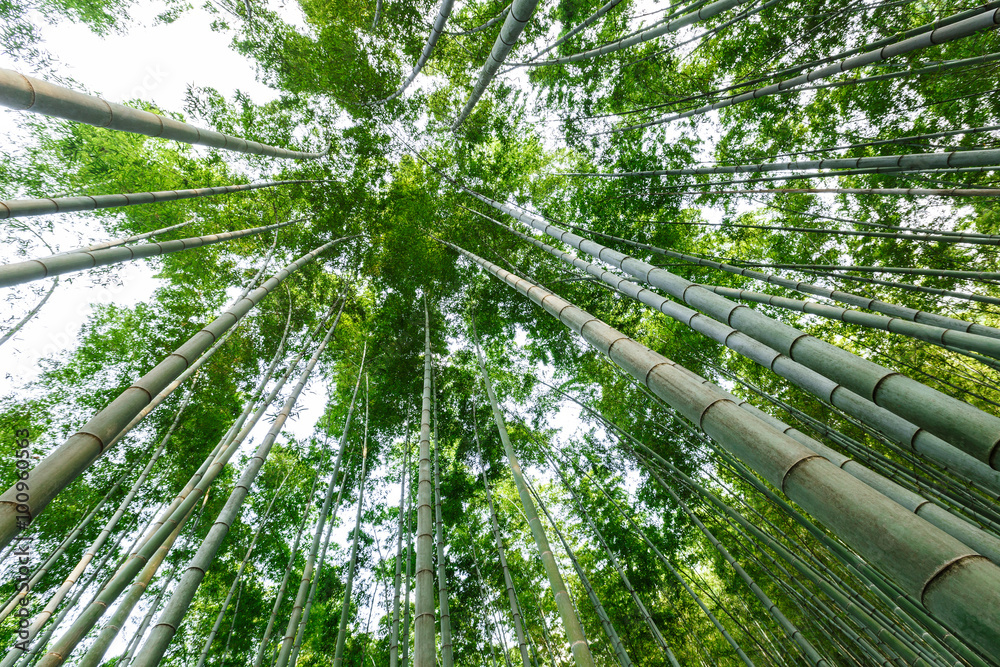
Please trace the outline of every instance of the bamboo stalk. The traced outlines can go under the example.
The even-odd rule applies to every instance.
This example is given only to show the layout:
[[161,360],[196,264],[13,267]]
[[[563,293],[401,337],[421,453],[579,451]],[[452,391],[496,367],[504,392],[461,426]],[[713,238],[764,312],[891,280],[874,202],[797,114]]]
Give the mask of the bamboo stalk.
[[216,234],[155,243],[65,254],[20,262],[0,265],[0,287],[7,287],[59,275],[76,272],[95,267],[121,263],[137,259],[155,257],[259,234],[278,229],[301,221],[292,220],[287,222],[272,225]]
[[395,564],[394,591],[392,609],[392,622],[390,634],[390,667],[397,667],[399,660],[399,637],[400,603],[402,564],[402,544],[404,520],[404,500],[406,496],[408,467],[408,460],[409,448],[408,444],[409,430],[409,422],[407,421],[404,431],[404,440],[402,444],[405,448],[402,453],[403,457],[400,484],[400,493]]
[[190,225],[194,221],[193,219],[184,222],[140,234],[117,238],[66,251],[55,253],[51,256],[58,256],[82,252],[88,252],[116,247],[162,234]]
[[43,297],[25,316],[6,332],[0,339],[0,347],[9,340],[29,322],[30,322],[51,297],[59,282],[59,278],[55,277],[52,284]]
[[423,390],[418,461],[417,518],[415,583],[415,599],[413,662],[414,667],[435,667],[436,660],[433,577],[433,549],[432,480],[430,454],[431,384],[431,357],[429,313],[425,296],[424,302],[425,318],[425,345],[424,349]]
[[136,193],[34,199],[0,200],[0,219],[4,219],[111,208],[158,202],[172,201],[254,190],[288,184],[302,183],[311,181],[292,180],[294,181],[271,181],[258,183],[191,189]]
[[874,491],[784,434],[779,433],[716,393],[692,381],[692,374],[566,301],[452,244],[448,245],[524,295],[576,331],[728,450],[757,468],[758,472],[870,561],[879,565],[902,590],[920,601],[936,616],[953,627],[966,641],[989,653],[1000,648],[1000,624],[978,611],[988,607],[967,598],[968,592],[1000,602],[1000,569],[955,540]]
[[[407,78],[397,90],[387,97],[373,102],[370,106],[382,105],[400,96],[416,78],[428,60],[437,42],[452,11],[454,0],[442,0],[435,20],[424,46],[420,57]],[[378,6],[373,26],[377,23],[382,0],[378,0]]]
[[436,392],[437,387],[432,373],[432,398],[434,457],[433,465],[436,530],[438,594],[440,612],[441,658],[442,667],[453,667],[454,660],[452,644],[449,602],[449,591],[447,575],[447,563],[444,551],[444,532],[442,512],[441,484],[439,458],[441,444],[438,435]]
[[[93,418],[79,431],[41,461],[30,473],[32,488],[30,500],[23,504],[17,501],[18,490],[12,486],[0,498],[0,547],[8,544],[23,527],[16,517],[26,514],[32,519],[44,509],[50,501],[107,450],[107,445],[157,394],[174,380],[203,352],[222,335],[242,318],[287,277],[337,243],[339,239],[324,244],[294,261],[200,331],[136,382]],[[17,507],[27,505],[27,512],[20,512]]]
[[6,69],[0,69],[0,106],[78,122],[98,127],[223,149],[244,153],[280,158],[313,160],[326,156],[327,150],[321,153],[294,151],[199,128],[167,117],[105,101],[99,97],[82,93]]
[[521,473],[520,464],[511,444],[507,428],[490,380],[483,355],[478,343],[473,321],[471,332],[475,346],[483,383],[492,408],[494,420],[517,488],[521,504],[541,559],[560,614],[576,667],[593,667],[594,661],[584,636],[583,629],[571,601],[557,564],[551,551],[548,541]]

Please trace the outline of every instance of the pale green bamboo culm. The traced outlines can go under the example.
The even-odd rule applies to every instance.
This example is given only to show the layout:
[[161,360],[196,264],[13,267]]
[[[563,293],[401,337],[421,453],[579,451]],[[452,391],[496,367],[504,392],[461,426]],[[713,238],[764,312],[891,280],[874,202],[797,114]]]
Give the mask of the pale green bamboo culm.
[[253,483],[264,464],[278,435],[281,431],[321,354],[336,330],[336,325],[331,327],[300,374],[298,381],[285,402],[264,439],[249,462],[208,534],[191,561],[145,643],[136,655],[134,666],[139,667],[155,667],[160,661],[177,630],[232,524],[236,519]]
[[115,247],[136,241],[142,240],[184,227],[193,223],[196,220],[192,219],[187,221],[141,234],[132,235],[95,243],[90,245],[52,254],[56,256],[80,252],[87,252]]
[[333,663],[334,667],[340,667],[343,663],[343,654],[347,632],[347,626],[349,618],[355,573],[357,565],[357,551],[361,530],[364,501],[364,488],[366,480],[367,466],[367,446],[369,419],[368,377],[366,373],[365,381],[366,387],[365,401],[366,399],[364,438],[362,449],[362,467],[360,476],[358,480],[358,505],[350,555],[335,651]]
[[115,130],[174,140],[184,143],[272,157],[310,160],[324,157],[327,151],[320,153],[294,151],[198,128],[167,117],[109,102],[98,97],[78,92],[6,69],[0,69],[0,105],[17,110],[26,111]]
[[425,315],[424,378],[418,458],[417,516],[416,543],[415,596],[413,667],[436,667],[437,655],[435,642],[433,546],[432,483],[430,452],[431,386],[431,357],[429,313],[425,294],[424,305]]
[[292,180],[290,181],[273,181],[258,183],[190,189],[135,193],[51,198],[6,200],[0,201],[0,219],[4,219],[111,208],[168,201],[172,201],[254,190],[288,184],[303,183],[313,181]]
[[292,220],[283,223],[216,234],[134,246],[125,246],[92,251],[78,252],[8,264],[0,265],[0,287],[7,287],[45,278],[102,266],[121,263],[133,260],[159,256],[255,235],[278,229],[301,221]]
[[474,320],[471,320],[471,333],[476,350],[483,384],[492,407],[494,420],[517,488],[522,508],[526,517],[542,562],[560,614],[576,667],[594,667],[594,661],[581,625],[550,547],[542,525],[522,475],[519,462],[511,444],[506,425],[491,383],[475,329]]
[[988,611],[1000,604],[1000,569],[987,559],[870,488],[788,436],[777,431],[702,384],[702,379],[555,295],[453,244],[447,244],[563,322],[712,438],[806,510],[909,594],[961,637],[988,654],[1000,654],[1000,618]]
[[[454,0],[443,0],[424,46],[420,57],[407,78],[397,90],[387,97],[376,101],[372,105],[380,105],[395,99],[403,93],[416,78],[428,60],[443,30],[452,10]],[[377,23],[382,0],[378,0],[378,8],[376,12],[375,23]]]
[[[122,432],[123,428],[164,388],[178,376],[222,335],[242,318],[287,277],[341,240],[337,239],[322,245],[291,263],[195,335],[122,393],[78,431],[39,463],[29,474],[34,482],[27,513],[33,520],[59,492],[71,483],[106,451],[108,443]],[[17,488],[11,487],[0,498],[0,547],[7,545],[23,527],[18,521]]]
[[[389,649],[390,667],[397,667],[399,659],[399,638],[400,602],[402,567],[404,516],[404,511],[408,476],[409,438],[409,423],[408,418],[404,430],[404,438],[401,446],[403,450],[402,456],[403,460],[400,475],[400,496],[398,512],[396,553],[395,560],[394,591],[392,605],[392,619]],[[260,667],[258,664],[253,667]]]

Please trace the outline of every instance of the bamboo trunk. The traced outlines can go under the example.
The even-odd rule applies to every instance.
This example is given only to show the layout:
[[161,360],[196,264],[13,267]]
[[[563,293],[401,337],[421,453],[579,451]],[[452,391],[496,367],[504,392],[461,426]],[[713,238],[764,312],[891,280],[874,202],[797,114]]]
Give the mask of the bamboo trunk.
[[117,238],[62,252],[54,253],[53,256],[58,256],[82,252],[88,252],[116,247],[166,233],[189,225],[196,220],[192,219],[184,222],[140,234]]
[[[400,96],[416,78],[428,60],[443,30],[452,10],[454,0],[442,0],[435,20],[424,46],[420,57],[408,77],[396,91],[387,97],[371,103],[372,106],[384,104]],[[378,0],[378,7],[376,11],[375,23],[377,23],[382,0]],[[375,25],[373,22],[373,30]]]
[[[955,629],[967,641],[989,654],[1000,651],[1000,620],[981,611],[1000,602],[1000,569],[955,540],[871,489],[789,437],[778,432],[694,380],[695,375],[641,345],[564,300],[464,250],[458,251],[521,293],[581,335],[738,458],[748,461],[758,472],[874,564],[883,569],[900,588],[923,603],[930,612]],[[996,600],[984,605],[983,599]],[[975,602],[969,596],[975,590]]]
[[7,287],[59,275],[76,272],[96,267],[122,263],[136,259],[155,257],[259,234],[281,228],[301,221],[292,220],[284,223],[235,231],[163,242],[71,253],[21,262],[0,265],[0,287]]
[[399,660],[399,640],[400,602],[402,566],[402,551],[404,520],[404,500],[407,495],[408,459],[409,451],[409,426],[408,421],[404,433],[404,439],[402,445],[405,449],[402,454],[403,458],[403,463],[401,472],[399,510],[397,526],[397,539],[395,565],[394,590],[392,608],[392,621],[390,639],[390,667],[397,667]]
[[0,219],[4,219],[111,208],[167,201],[172,201],[254,190],[288,184],[302,183],[312,181],[271,181],[249,184],[139,193],[100,195],[34,199],[0,200]]
[[167,117],[109,102],[98,97],[78,92],[6,69],[0,69],[0,106],[73,121],[104,128],[238,152],[280,158],[313,160],[325,156],[327,152],[317,153],[294,151],[198,128]]
[[[107,450],[106,444],[121,433],[130,420],[149,404],[152,398],[179,376],[189,365],[288,276],[337,243],[340,239],[324,244],[294,261],[195,335],[136,382],[93,418],[79,431],[41,461],[30,473],[33,488],[29,503],[22,504],[17,501],[18,490],[12,486],[0,498],[0,547],[8,544],[23,527],[17,517],[26,515],[33,520],[54,497],[74,480]],[[27,512],[19,511],[26,504]]]
[[434,452],[434,486],[438,581],[438,595],[440,611],[441,657],[442,667],[453,667],[454,660],[453,654],[449,605],[449,592],[447,574],[447,565],[444,549],[444,534],[442,512],[441,485],[439,460],[440,444],[438,437],[438,430],[436,404],[436,386],[432,373],[432,401]]
[[420,432],[418,469],[417,518],[415,588],[415,601],[413,667],[436,667],[434,603],[433,547],[432,484],[430,453],[431,383],[431,358],[429,313],[425,298],[425,324],[424,379]]
[[518,491],[521,504],[541,559],[561,617],[576,667],[594,667],[594,661],[584,636],[583,629],[571,601],[567,590],[522,475],[519,462],[512,447],[505,422],[490,381],[482,351],[480,350],[473,323],[472,333],[483,383],[492,408],[495,423]]

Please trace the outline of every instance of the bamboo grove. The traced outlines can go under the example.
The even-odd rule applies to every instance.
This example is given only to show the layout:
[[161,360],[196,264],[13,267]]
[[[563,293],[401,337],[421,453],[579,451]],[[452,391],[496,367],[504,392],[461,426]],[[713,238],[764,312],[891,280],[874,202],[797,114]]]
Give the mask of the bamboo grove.
[[[5,374],[0,404],[0,609],[1,667],[225,667],[843,666],[1000,666],[1000,186],[994,174],[1000,166],[1000,2],[893,0],[653,0],[270,2],[155,3],[160,23],[200,15],[276,94],[267,104],[192,84],[183,109],[105,97],[64,75],[47,23],[76,22],[103,36],[139,30],[130,0],[0,2],[4,49],[0,101],[13,129],[0,161],[0,352]],[[77,325],[59,310],[104,293]],[[152,286],[137,304],[120,298],[133,281]]]

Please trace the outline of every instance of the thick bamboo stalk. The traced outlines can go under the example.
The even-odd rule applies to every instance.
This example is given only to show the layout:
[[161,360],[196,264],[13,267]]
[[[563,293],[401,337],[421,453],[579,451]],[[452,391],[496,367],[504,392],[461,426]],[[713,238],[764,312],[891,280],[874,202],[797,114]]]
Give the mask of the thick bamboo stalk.
[[630,667],[632,662],[594,589],[565,537],[552,517],[538,493],[529,482],[529,489],[563,546],[564,550],[569,557],[595,611],[618,659],[622,667]]
[[[964,638],[987,653],[1000,652],[1000,620],[981,611],[1000,602],[1000,568],[951,537],[882,496],[788,436],[781,434],[713,391],[694,381],[690,373],[564,300],[456,246],[449,245],[566,324],[738,458],[748,461],[762,476],[824,524],[871,563],[884,570],[893,581]],[[985,598],[996,601],[984,605]]]
[[6,545],[24,526],[19,524],[17,516],[26,515],[33,519],[44,509],[53,498],[106,451],[108,443],[163,389],[180,374],[216,340],[241,319],[288,276],[337,243],[340,239],[324,244],[294,261],[200,331],[141,378],[38,464],[30,473],[32,491],[28,503],[19,503],[17,497],[20,492],[13,486],[0,497],[0,546]]
[[541,559],[560,614],[576,667],[594,667],[594,661],[584,635],[583,630],[556,562],[522,475],[519,462],[511,444],[507,428],[489,377],[473,324],[472,334],[476,349],[482,380],[491,404],[494,419],[518,492],[521,504]]
[[614,178],[728,174],[829,169],[892,169],[916,171],[924,171],[934,169],[991,166],[1000,164],[1000,149],[959,150],[933,153],[917,153],[861,157],[820,159],[733,165],[721,165],[615,173],[611,172],[567,172],[555,174],[564,176]]
[[[397,90],[387,97],[371,103],[372,106],[384,104],[400,96],[412,83],[429,59],[436,44],[452,11],[454,0],[442,0],[435,20],[424,46],[420,57],[407,78]],[[378,22],[378,11],[374,22]],[[381,0],[379,0],[379,8],[381,5]]]
[[242,575],[247,565],[262,531],[267,522],[272,508],[291,472],[290,470],[282,480],[262,516],[259,524],[254,532],[249,546],[237,569],[236,574],[222,603],[212,628],[209,633],[195,667],[203,667],[212,644],[220,628],[234,594],[240,585]]
[[[275,667],[287,667],[294,646],[294,641],[302,616],[304,606],[315,570],[315,565],[322,539],[323,532],[330,510],[341,462],[346,449],[355,403],[363,372],[367,349],[367,342],[364,347],[358,374],[347,415],[340,445],[324,500],[317,522],[311,546],[300,581],[292,610],[275,663]],[[339,486],[343,488],[343,479]]]
[[333,664],[336,667],[340,667],[343,663],[343,656],[352,597],[354,580],[357,563],[357,548],[362,526],[362,516],[364,504],[364,486],[366,481],[367,465],[368,411],[368,378],[366,374],[366,404],[364,438],[362,450],[362,468],[358,483],[358,505],[347,574]]
[[[777,285],[803,293],[824,297],[842,303],[882,313],[891,317],[902,319],[951,330],[960,331],[996,339],[1000,339],[1000,329],[993,327],[918,310],[806,282],[792,280],[778,276],[669,250],[594,231],[574,225],[574,229],[663,255],[669,257],[747,277],[763,282]],[[943,334],[942,339],[947,340]]]
[[899,373],[808,335],[791,326],[776,321],[757,311],[733,302],[678,276],[549,224],[534,214],[519,212],[511,207],[473,193],[484,202],[549,235],[667,292],[672,296],[747,334],[752,338],[854,392],[865,399],[921,427],[957,448],[994,468],[1000,467],[1000,419]]
[[287,184],[302,183],[311,181],[292,180],[294,181],[272,181],[257,183],[192,189],[134,193],[35,199],[0,200],[0,219],[4,219],[111,208],[158,202],[172,201],[254,190]]
[[[483,481],[490,518],[490,524],[496,547],[510,606],[523,667],[529,667],[529,657],[527,652],[523,620],[512,577],[509,568],[494,505],[478,437],[478,429],[476,426],[474,433],[476,447],[482,469]],[[474,402],[473,405],[473,420],[475,425],[477,421]]]
[[662,25],[644,30],[606,45],[568,56],[541,61],[524,63],[520,65],[533,67],[571,63],[589,59],[631,47],[679,30],[696,22],[708,19],[745,3],[748,0],[719,0]]
[[311,490],[308,496],[308,501],[290,550],[290,557],[278,588],[267,626],[258,647],[252,667],[262,667],[267,645],[270,639],[291,573],[297,555],[301,538],[313,504],[316,485],[319,476],[314,476]]
[[943,347],[952,347],[979,352],[1000,359],[1000,339],[965,333],[885,316],[866,313],[856,310],[832,306],[814,301],[794,299],[740,289],[701,284],[705,288],[728,298],[765,304],[796,312],[808,313],[829,319],[900,334]]
[[434,453],[434,490],[436,531],[438,594],[440,614],[441,656],[442,667],[453,667],[454,660],[451,633],[449,602],[449,591],[447,575],[447,563],[444,551],[444,527],[442,515],[441,481],[439,460],[440,444],[438,437],[438,430],[436,404],[436,384],[432,373],[432,402]]
[[418,462],[417,513],[413,663],[413,667],[435,667],[437,654],[435,640],[433,550],[432,480],[430,454],[431,384],[432,359],[431,354],[429,313],[425,296],[425,320],[424,375]]
[[198,128],[171,118],[105,101],[99,97],[78,92],[6,69],[0,69],[0,106],[36,113],[105,128],[238,152],[280,158],[313,160],[325,156],[327,151],[320,153],[293,151]]
[[732,327],[711,319],[692,309],[670,300],[588,262],[570,255],[494,221],[498,224],[519,237],[600,279],[617,291],[659,311],[739,353],[825,401],[842,409],[849,414],[876,427],[892,440],[904,448],[924,454],[938,462],[1000,492],[1000,473],[943,440],[920,429],[896,414],[870,401],[839,383],[781,353],[776,349]]
[[155,257],[259,234],[284,227],[301,221],[292,220],[287,222],[262,227],[250,228],[236,231],[135,246],[127,246],[87,252],[72,253],[8,264],[0,266],[0,287],[6,287],[101,266],[121,263],[137,259]]
[[510,11],[505,20],[491,50],[466,103],[451,127],[455,132],[467,118],[507,57],[537,6],[538,0],[513,0]]
[[408,471],[409,439],[409,422],[404,431],[403,449],[404,447],[400,483],[400,493],[395,563],[394,590],[392,606],[392,621],[390,639],[390,667],[397,667],[399,660],[399,640],[400,602],[401,587],[404,517],[404,501],[406,497]]
[[25,316],[6,332],[0,339],[0,347],[9,340],[26,325],[27,325],[47,302],[52,295],[59,282],[59,278],[55,277],[52,284],[43,297]]
[[236,519],[253,483],[264,464],[275,440],[281,431],[322,352],[336,330],[336,326],[332,326],[302,371],[296,384],[254,455],[250,460],[211,529],[179,581],[175,590],[145,643],[136,656],[134,664],[138,667],[155,667],[160,661],[182,620],[198,588],[231,526]]
[[159,590],[149,606],[134,634],[116,665],[122,667],[129,667],[135,654],[149,626],[159,609],[161,603],[164,596],[170,588],[178,572],[178,567],[174,566],[171,570],[165,581],[162,582]]
[[869,50],[841,61],[773,84],[735,95],[683,112],[649,122],[610,130],[614,132],[644,128],[698,115],[744,102],[781,93],[807,83],[866,66],[921,49],[957,40],[993,28],[1000,23],[1000,9],[991,9],[955,23],[926,32],[880,48]]

